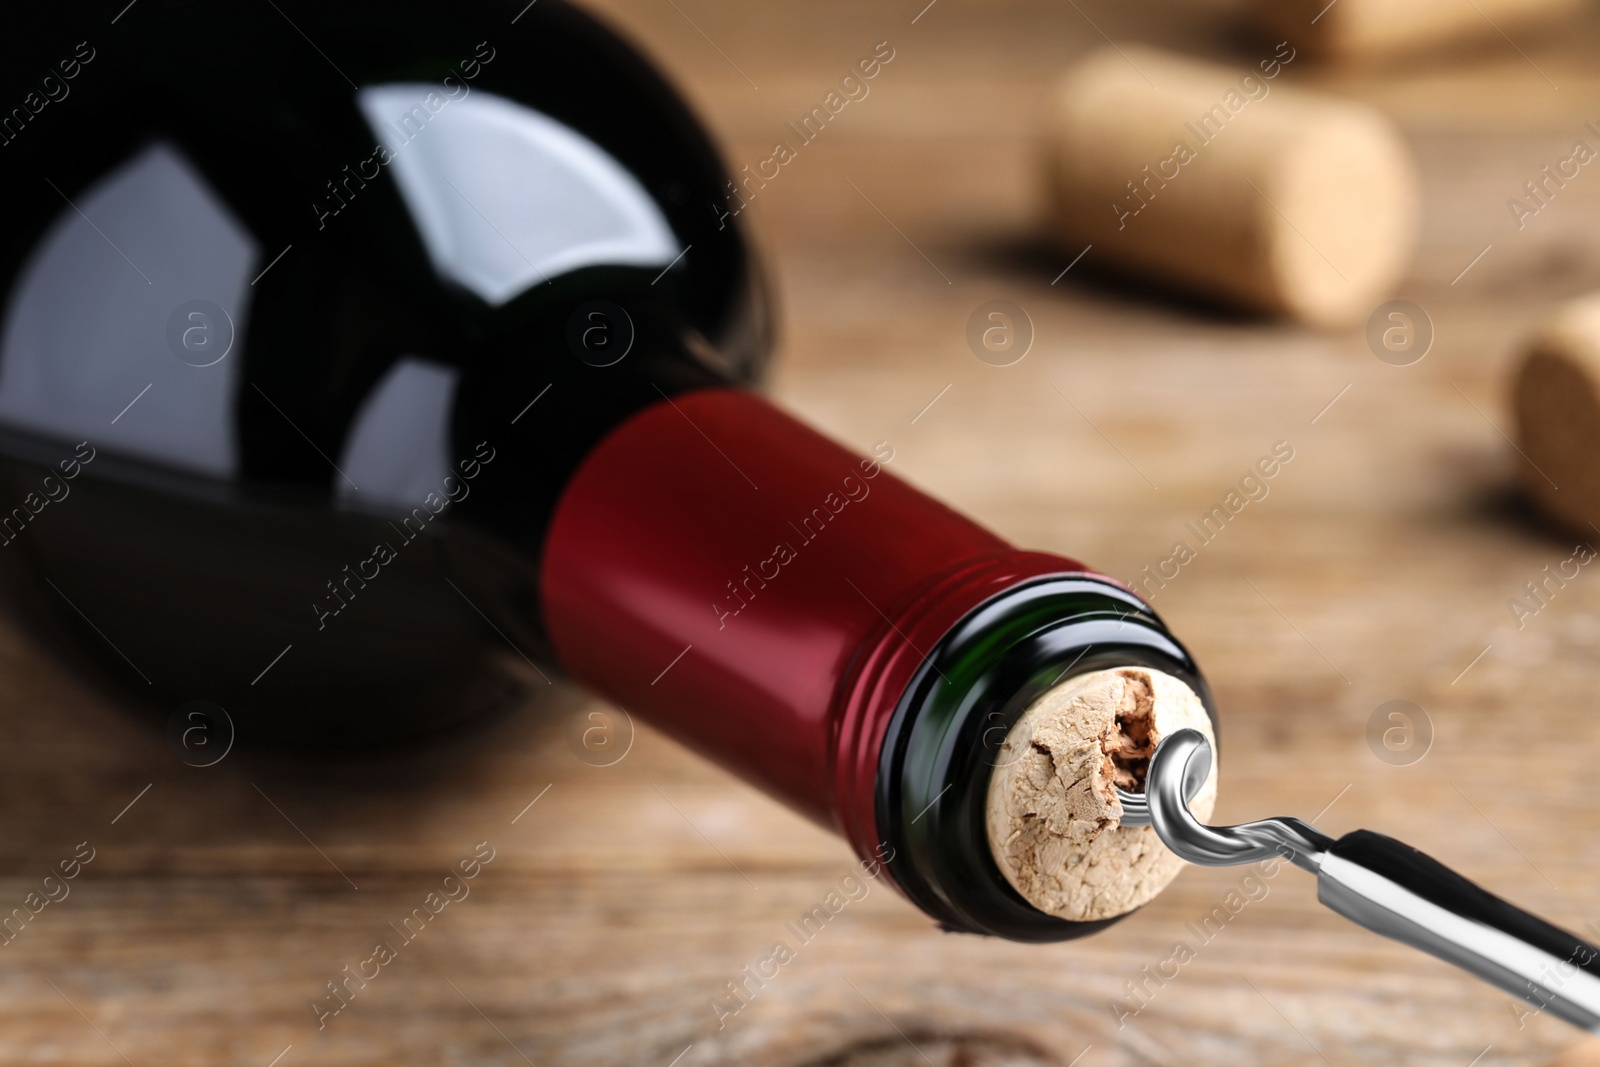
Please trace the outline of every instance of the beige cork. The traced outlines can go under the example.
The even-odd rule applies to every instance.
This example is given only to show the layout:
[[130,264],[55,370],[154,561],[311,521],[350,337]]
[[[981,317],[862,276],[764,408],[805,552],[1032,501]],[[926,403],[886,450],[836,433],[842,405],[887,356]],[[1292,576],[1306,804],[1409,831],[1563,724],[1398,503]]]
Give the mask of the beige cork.
[[1548,1063],[1546,1067],[1600,1067],[1600,1038],[1590,1037],[1570,1046]]
[[1406,0],[1336,0],[1254,0],[1249,18],[1260,27],[1262,41],[1285,39],[1314,59],[1339,63],[1388,59],[1397,56],[1446,51],[1479,44],[1491,44],[1510,52],[1507,39],[1578,14],[1585,0]]
[[1085,261],[1134,280],[1186,291],[1252,311],[1288,316],[1323,328],[1362,323],[1400,277],[1408,262],[1418,229],[1418,179],[1409,151],[1390,122],[1367,105],[1288,86],[1279,62],[1271,79],[1255,67],[1216,66],[1145,48],[1095,52],[1065,75],[1053,93],[1046,135],[1045,165],[1054,237],[1067,254],[1092,246]]
[[[1162,845],[1152,827],[1122,827],[1115,787],[1141,792],[1149,756],[1162,737],[1186,726],[1200,731],[1216,748],[1211,722],[1197,694],[1177,678],[1145,667],[1120,667],[1077,676],[1049,691],[1027,708],[1005,740],[988,792],[987,827],[992,853],[1009,883],[1036,908],[1066,920],[1089,921],[1120,916],[1150,901],[1172,881],[1185,864]],[[1208,778],[1189,806],[1204,821],[1215,802],[1217,772],[1215,759]]]
[[1525,490],[1544,511],[1566,527],[1587,537],[1594,533],[1590,524],[1600,525],[1600,292],[1565,303],[1550,317],[1536,335],[1517,372],[1513,387],[1517,443],[1522,455],[1519,471]]

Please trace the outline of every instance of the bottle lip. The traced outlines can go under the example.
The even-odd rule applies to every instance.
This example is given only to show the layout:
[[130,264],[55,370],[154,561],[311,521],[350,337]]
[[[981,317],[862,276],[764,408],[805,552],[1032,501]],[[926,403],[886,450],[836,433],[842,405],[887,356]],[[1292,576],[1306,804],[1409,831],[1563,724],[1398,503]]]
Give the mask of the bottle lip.
[[988,787],[1009,730],[1038,696],[1071,677],[1113,667],[1146,666],[1176,677],[1195,691],[1215,724],[1211,694],[1191,657],[1147,604],[1110,579],[1080,572],[1036,577],[1011,586],[974,607],[931,648],[890,716],[880,750],[875,792],[875,821],[886,868],[904,894],[946,929],[1031,942],[1065,941],[1099,931],[1124,917],[1075,922],[1044,913],[1022,897],[1001,872],[991,851],[986,822]]
[[882,605],[880,624],[860,642],[857,655],[842,676],[835,700],[832,725],[833,806],[835,826],[861,857],[892,855],[879,830],[877,803],[883,749],[889,721],[928,658],[924,650],[932,650],[969,615],[991,599],[1031,580],[1047,576],[1084,576],[1090,573],[1077,561],[1045,553],[1021,551],[996,542],[996,548],[962,558],[940,572],[931,575],[897,603]]

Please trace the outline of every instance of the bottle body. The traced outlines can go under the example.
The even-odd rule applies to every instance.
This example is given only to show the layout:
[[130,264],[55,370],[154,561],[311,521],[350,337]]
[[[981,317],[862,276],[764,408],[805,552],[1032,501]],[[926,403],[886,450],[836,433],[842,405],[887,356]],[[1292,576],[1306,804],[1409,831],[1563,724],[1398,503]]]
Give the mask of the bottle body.
[[0,340],[0,559],[49,581],[34,588],[40,619],[56,619],[105,661],[108,677],[146,691],[166,710],[193,698],[221,703],[245,738],[323,745],[361,744],[418,734],[517,700],[547,647],[535,563],[560,489],[591,446],[627,415],[680,390],[754,378],[768,353],[763,287],[739,230],[716,216],[725,178],[713,147],[674,93],[637,54],[588,17],[561,4],[466,3],[444,10],[418,3],[249,11],[156,0],[106,28],[117,11],[53,9],[7,38],[0,93],[40,109],[0,119],[0,185],[13,207],[0,238],[5,324]]

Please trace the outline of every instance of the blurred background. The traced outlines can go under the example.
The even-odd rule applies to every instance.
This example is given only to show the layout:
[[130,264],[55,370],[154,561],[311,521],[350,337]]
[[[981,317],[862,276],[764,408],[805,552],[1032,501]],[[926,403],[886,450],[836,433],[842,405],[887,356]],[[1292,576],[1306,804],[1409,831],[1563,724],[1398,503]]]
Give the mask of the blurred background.
[[[1152,46],[1248,73],[1320,5],[1274,17],[1224,3],[606,0],[589,4],[655,57],[720,139],[731,172],[756,166],[880,44],[894,56],[739,212],[764,248],[780,316],[774,399],[856,450],[891,441],[896,472],[1023,545],[1064,553],[1135,584],[1185,540],[1195,551],[1147,594],[1206,670],[1221,712],[1221,822],[1292,813],[1333,834],[1368,826],[1413,843],[1504,896],[1594,939],[1599,836],[1600,579],[1580,563],[1590,534],[1547,520],[1524,492],[1511,384],[1531,340],[1563,302],[1600,286],[1600,171],[1582,167],[1526,216],[1507,205],[1583,141],[1600,148],[1600,24],[1591,8],[1521,21],[1461,0],[1469,40],[1330,61],[1303,44],[1272,85],[1317,89],[1370,105],[1394,123],[1416,163],[1420,228],[1414,254],[1371,310],[1398,298],[1422,341],[1375,345],[1365,316],[1335,329],[1220,307],[1052,237],[1042,164],[1053,85],[1092,50]],[[86,687],[1,616],[0,910],[21,906],[62,859],[93,853],[69,891],[0,947],[0,1058],[9,1063],[874,1065],[1414,1063],[1452,1067],[1543,1062],[1573,1040],[1566,1026],[1426,957],[1358,930],[1316,905],[1312,880],[1292,868],[1246,885],[1245,871],[1190,869],[1157,902],[1092,940],[1035,947],[943,934],[884,885],[871,884],[731,1016],[715,1006],[854,866],[845,844],[559,679],[527,708],[428,745],[360,757],[242,752],[196,768],[113,697]],[[315,1005],[464,858],[492,853],[479,878],[321,1027]],[[1293,454],[1211,540],[1188,532],[1270,454]],[[1002,356],[971,337],[999,300],[1016,335]],[[1203,943],[1187,931],[1222,906],[1229,918]],[[1173,973],[1177,939],[1198,947]]]

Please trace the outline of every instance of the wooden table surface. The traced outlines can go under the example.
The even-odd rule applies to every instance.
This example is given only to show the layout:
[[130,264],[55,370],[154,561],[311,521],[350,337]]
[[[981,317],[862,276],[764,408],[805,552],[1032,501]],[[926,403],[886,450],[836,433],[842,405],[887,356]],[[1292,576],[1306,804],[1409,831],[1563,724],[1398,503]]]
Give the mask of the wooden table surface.
[[[1600,174],[1586,171],[1519,232],[1504,202],[1600,117],[1600,28],[1490,43],[1472,57],[1337,74],[1295,63],[1286,76],[1368,99],[1398,119],[1421,161],[1426,219],[1419,256],[1397,293],[1425,307],[1437,331],[1431,353],[1409,368],[1382,364],[1358,334],[1330,335],[1223,315],[1090,278],[1091,259],[1053,284],[1074,253],[1040,244],[1033,140],[1045,87],[1065,62],[1109,39],[1172,46],[1246,67],[1272,47],[1237,34],[1221,6],[961,0],[922,1],[604,0],[604,11],[652,50],[705,116],[735,167],[756,162],[880,40],[895,50],[865,99],[853,103],[757,196],[745,216],[765,243],[783,327],[773,395],[852,447],[891,440],[897,472],[1022,544],[1069,554],[1126,578],[1158,560],[1278,440],[1295,459],[1154,601],[1206,669],[1225,719],[1221,820],[1296,813],[1332,833],[1372,826],[1411,842],[1564,926],[1600,922],[1600,719],[1592,716],[1600,639],[1600,577],[1586,569],[1520,629],[1506,602],[1575,545],[1530,515],[1514,492],[1505,383],[1526,332],[1559,300],[1600,284]],[[360,758],[236,753],[208,770],[183,766],[161,736],[0,617],[0,911],[20,905],[84,841],[94,854],[70,889],[0,950],[0,1062],[157,1065],[444,1064],[1082,1064],[1497,1064],[1541,1062],[1575,1036],[1551,1016],[1519,1019],[1508,998],[1428,958],[1360,931],[1316,905],[1311,879],[1285,867],[1122,1026],[1109,1003],[1170,955],[1174,942],[1241,884],[1242,871],[1192,869],[1133,919],[1085,942],[1033,947],[942,934],[882,885],[851,904],[722,1029],[710,1004],[850,870],[846,846],[641,725],[615,765],[584,763],[569,739],[600,706],[561,684],[515,715],[416,749]],[[494,856],[476,880],[319,1031],[312,1004],[486,840]],[[1037,333],[1026,359],[1005,368],[979,362],[964,341],[968,315],[992,298],[1022,305]],[[1380,761],[1368,744],[1369,719],[1389,700],[1414,701],[1432,729],[1431,750],[1407,766]]]

